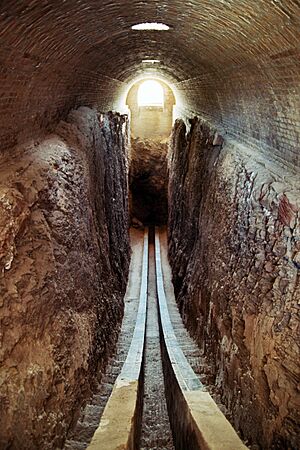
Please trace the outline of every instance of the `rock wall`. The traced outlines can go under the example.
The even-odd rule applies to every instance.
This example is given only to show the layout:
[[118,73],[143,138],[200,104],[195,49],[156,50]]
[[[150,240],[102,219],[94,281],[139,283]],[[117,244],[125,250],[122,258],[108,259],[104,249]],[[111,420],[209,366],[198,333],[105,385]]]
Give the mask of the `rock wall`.
[[130,165],[130,195],[131,215],[133,223],[137,220],[145,224],[166,224],[168,211],[168,180],[167,161],[168,145],[166,141],[131,138]]
[[297,302],[300,296],[299,275],[300,265],[300,234],[299,223],[300,189],[298,177],[268,161],[261,155],[233,142],[224,144],[222,138],[204,122],[194,118],[188,135],[183,121],[176,121],[172,138],[172,152],[170,156],[169,211],[169,252],[178,304],[185,321],[206,356],[211,377],[231,415],[233,423],[254,448],[271,449],[299,449],[299,380],[299,317],[297,313]]
[[123,310],[123,294],[125,290],[129,260],[127,186],[127,122],[125,117],[111,114],[99,115],[96,111],[83,107],[70,113],[66,122],[61,122],[55,134],[7,153],[0,163],[0,378],[0,449],[44,449],[61,448],[65,436],[82,402],[91,393],[97,374],[100,375],[116,340]]

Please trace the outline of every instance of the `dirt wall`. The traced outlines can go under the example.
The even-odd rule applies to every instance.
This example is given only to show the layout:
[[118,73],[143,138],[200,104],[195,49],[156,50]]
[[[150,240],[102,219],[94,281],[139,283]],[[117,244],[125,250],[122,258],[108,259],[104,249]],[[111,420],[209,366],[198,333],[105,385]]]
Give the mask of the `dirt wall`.
[[130,162],[130,177],[129,175],[131,216],[133,223],[137,220],[145,224],[166,224],[168,211],[168,177],[167,162],[168,144],[167,140],[161,141],[133,138],[131,139]]
[[107,358],[115,343],[123,311],[123,295],[126,283],[129,262],[127,184],[127,122],[125,117],[111,114],[101,115],[93,110],[83,107],[70,113],[67,120],[59,124],[55,134],[12,150],[3,157],[0,163],[0,346],[0,449],[46,449],[59,448],[78,408],[91,391],[96,375],[100,376]]
[[211,377],[218,388],[223,401],[231,413],[234,425],[250,443],[264,449],[299,448],[299,323],[297,312],[297,302],[300,296],[299,276],[300,264],[300,247],[299,210],[300,202],[299,179],[265,158],[263,153],[259,154],[233,142],[223,143],[223,139],[204,122],[194,118],[188,135],[183,121],[177,121],[173,131],[170,161],[169,205],[169,252],[178,304],[187,326],[201,347],[211,371]]

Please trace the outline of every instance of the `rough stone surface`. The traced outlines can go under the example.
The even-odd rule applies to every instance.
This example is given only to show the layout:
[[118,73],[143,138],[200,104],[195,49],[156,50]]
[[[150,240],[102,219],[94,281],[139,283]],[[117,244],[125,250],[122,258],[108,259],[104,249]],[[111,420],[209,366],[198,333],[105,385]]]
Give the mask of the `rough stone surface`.
[[60,123],[56,133],[22,147],[15,148],[0,163],[0,300],[0,411],[0,449],[46,449],[59,448],[81,404],[93,389],[96,373],[101,374],[116,339],[123,311],[122,295],[125,290],[129,259],[128,228],[126,140],[126,119],[118,115],[100,115],[85,107],[70,113],[66,122]]
[[250,443],[264,449],[299,448],[299,403],[299,324],[298,307],[299,295],[300,245],[299,212],[300,200],[299,179],[261,156],[234,142],[228,142],[222,148],[221,141],[215,141],[215,131],[202,121],[193,119],[188,136],[183,121],[176,121],[172,139],[172,153],[170,157],[169,212],[169,251],[178,305],[189,330],[197,340],[213,371],[214,381],[227,408],[231,411],[233,423]]
[[164,224],[167,222],[168,202],[168,181],[167,162],[168,144],[164,141],[144,140],[138,139],[131,139],[130,164],[130,194],[131,216],[146,224]]

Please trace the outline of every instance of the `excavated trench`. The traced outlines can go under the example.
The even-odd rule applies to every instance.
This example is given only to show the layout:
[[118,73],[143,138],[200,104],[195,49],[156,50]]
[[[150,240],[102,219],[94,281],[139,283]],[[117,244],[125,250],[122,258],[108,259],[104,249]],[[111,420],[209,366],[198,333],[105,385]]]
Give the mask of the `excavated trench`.
[[[203,449],[300,450],[299,300],[300,296],[300,187],[299,179],[300,105],[299,77],[300,1],[191,0],[185,4],[178,0],[93,0],[67,1],[9,0],[0,4],[0,450],[64,450],[167,449],[190,450]],[[143,86],[159,82],[161,98],[151,92],[146,103],[140,96]]]
[[[183,324],[173,292],[171,270],[168,259],[166,223],[168,219],[168,143],[157,140],[132,138],[129,156],[130,163],[129,174],[130,220],[134,227],[130,231],[132,255],[125,301],[125,311],[116,350],[94,395],[82,409],[76,425],[69,433],[64,450],[102,449],[127,448],[146,450],[198,449],[217,444],[210,436],[189,418],[189,410],[193,411],[193,405],[184,396],[185,390],[193,392],[198,389],[201,394],[209,391],[217,404],[210,396],[206,413],[213,416],[216,423],[210,423],[210,434],[230,436],[218,443],[223,448],[246,448],[223,416],[222,411],[231,419],[230,413],[220,401],[220,396],[213,382],[208,377],[209,365],[189,335]],[[123,410],[119,400],[114,400],[119,385],[130,382],[130,374],[135,366],[133,362],[139,353],[143,355],[140,363],[139,374],[136,379],[138,384],[135,410],[130,414],[127,409]],[[166,307],[170,316],[170,331],[164,331],[163,312],[159,295],[159,270],[161,270],[167,300]],[[142,244],[145,226],[149,226],[146,278],[147,286],[144,299],[145,315],[140,315],[142,288],[144,281],[145,247],[143,252]],[[144,319],[144,329],[139,331],[139,335],[143,334],[143,347],[138,351],[135,343],[136,328],[141,328]],[[134,431],[123,430],[122,423],[127,417]],[[168,348],[168,336],[174,333],[174,343]],[[157,225],[164,225],[158,235],[155,231]],[[157,259],[157,244],[159,247],[159,264]],[[219,429],[217,424],[220,419],[222,424]],[[156,244],[159,234],[161,243]],[[200,380],[207,382],[206,388]],[[128,398],[123,393],[122,398]],[[112,440],[111,432],[115,434]]]
[[[141,230],[131,229],[132,256],[129,279],[125,300],[125,314],[115,356],[111,359],[104,381],[92,398],[82,410],[78,423],[64,446],[64,450],[103,449],[125,448],[149,450],[178,449],[198,449],[215,447],[229,450],[233,448],[242,450],[246,449],[199,379],[204,377],[201,353],[185,329],[176,304],[171,281],[171,270],[169,266],[167,254],[167,236],[165,227],[160,229]],[[205,405],[204,410],[197,408],[198,396]],[[132,383],[136,385],[135,391],[131,387]]]
[[[252,178],[257,162],[252,162],[253,168],[247,168],[237,147],[226,146],[221,136],[204,122],[193,118],[188,135],[183,122],[177,121],[173,130],[169,156],[167,143],[135,138],[131,140],[129,178],[131,223],[136,227],[168,224],[169,252],[177,304],[167,284],[165,288],[174,302],[168,300],[168,306],[177,339],[192,368],[213,398],[218,408],[244,437],[248,448],[297,448],[297,430],[294,437],[277,437],[273,430],[276,411],[271,409],[269,402],[265,403],[264,381],[260,395],[254,386],[258,380],[242,375],[242,382],[238,377],[250,355],[246,347],[249,333],[254,333],[248,320],[243,326],[234,318],[234,301],[226,306],[221,300],[233,284],[226,285],[235,255],[234,243],[241,232],[240,224],[252,225],[245,209],[256,183],[258,189],[265,185],[264,174],[258,179]],[[205,444],[188,440],[194,433],[182,421],[176,407],[185,411],[171,380],[173,376],[164,362],[166,356],[162,344],[153,261],[153,234],[150,232],[148,303],[145,336],[142,391],[138,415],[141,422],[139,435],[135,437],[135,446],[142,449],[201,448]],[[74,447],[78,434],[67,448],[85,449],[102,418],[98,413],[97,418],[92,417],[93,426],[83,446]],[[168,265],[166,235],[164,235],[163,254],[164,261],[163,270],[171,283],[171,270]],[[233,213],[238,219],[237,223],[231,220],[230,199],[225,206],[223,191],[233,199],[238,211]],[[217,299],[205,300],[210,289],[210,296],[215,291],[210,286],[211,282],[222,283],[217,291]],[[272,205],[278,200],[279,212],[283,198],[274,185]],[[218,223],[218,240],[213,243],[208,231]],[[193,343],[183,325],[179,310],[185,323],[201,350]],[[214,258],[220,266],[210,266],[210,254],[215,247]],[[117,370],[108,368],[116,381],[121,369],[120,365]],[[261,421],[262,416],[267,409],[270,416],[267,422]],[[233,339],[241,353],[232,354]],[[255,273],[251,275],[262,284],[264,277]],[[222,272],[228,251],[227,270],[223,276]],[[235,162],[228,162],[232,156],[232,151],[236,152]],[[198,292],[202,292],[203,298],[200,303],[197,298]],[[108,375],[110,382],[109,395],[112,389],[112,377]],[[240,398],[241,383],[246,386]],[[254,213],[259,221],[259,214],[252,209]],[[225,164],[226,172],[220,172]],[[168,200],[171,204],[168,216]]]
[[[6,375],[6,392],[1,396],[9,414],[2,414],[1,449],[62,448],[66,450],[106,449],[106,444],[97,440],[109,433],[109,448],[113,448],[112,435],[128,448],[193,450],[210,446],[229,450],[245,447],[231,427],[229,421],[251,449],[298,449],[297,415],[293,355],[293,336],[289,331],[294,319],[289,309],[297,297],[298,283],[289,290],[287,280],[293,280],[298,269],[296,256],[288,249],[297,238],[299,217],[295,201],[298,194],[296,178],[290,177],[291,191],[283,192],[281,183],[270,181],[268,171],[282,175],[274,163],[263,169],[259,155],[252,152],[250,160],[237,144],[225,143],[217,131],[200,119],[191,119],[188,134],[184,121],[176,120],[170,143],[133,138],[128,150],[127,117],[116,114],[103,115],[89,108],[78,108],[58,125],[54,134],[3,161],[0,167],[2,184],[1,193],[2,221],[13,224],[1,233],[8,250],[3,256],[2,288],[5,321],[3,365]],[[144,228],[150,225],[146,290],[143,297],[145,312],[140,313],[144,256],[143,244]],[[163,285],[167,308],[161,305],[154,225],[164,226],[159,232]],[[276,375],[284,379],[288,403],[278,383],[268,384]],[[130,221],[131,266],[123,305],[130,254],[127,228]],[[9,400],[18,385],[24,386],[13,402]],[[11,377],[16,358],[20,361],[17,376]],[[139,351],[134,345],[136,333],[143,342]],[[48,320],[44,321],[41,304],[47,304]],[[277,345],[267,334],[271,323]],[[167,310],[170,318],[164,326],[162,312]],[[135,386],[132,392],[126,393],[126,385]],[[278,397],[285,408],[275,407]],[[19,325],[11,335],[12,321]],[[129,421],[122,432],[123,418]],[[131,379],[134,366],[138,375]],[[17,303],[7,302],[14,295]],[[141,331],[141,319],[146,327]],[[262,357],[264,374],[260,370]],[[22,324],[26,315],[27,327]]]
[[[28,351],[34,356],[30,370],[19,365],[19,379],[33,395],[22,403],[6,402],[19,380],[9,378],[11,359],[7,359],[7,390],[3,400],[11,413],[2,417],[1,449],[62,448],[69,450],[114,449],[114,440],[128,448],[153,450],[214,448],[297,449],[297,428],[278,428],[276,417],[284,423],[286,411],[271,407],[266,377],[261,377],[254,364],[253,373],[249,373],[250,361],[259,354],[252,341],[259,344],[261,329],[257,317],[262,321],[275,314],[271,304],[264,310],[258,308],[260,299],[272,298],[279,315],[273,325],[279,340],[291,339],[285,328],[292,323],[292,316],[281,312],[280,303],[288,293],[282,280],[293,276],[293,259],[281,259],[287,240],[296,239],[298,215],[293,199],[297,196],[297,188],[283,194],[278,183],[266,184],[267,172],[262,171],[259,155],[247,161],[237,145],[225,144],[221,136],[204,121],[192,119],[188,134],[184,121],[176,121],[169,146],[165,142],[134,138],[127,150],[126,117],[112,114],[104,115],[88,108],[81,108],[70,113],[68,119],[57,126],[55,133],[39,143],[26,147],[22,157],[8,158],[0,168],[5,187],[0,198],[7,198],[4,221],[9,218],[13,226],[5,232],[13,264],[6,258],[2,281],[7,288],[3,303],[13,293],[12,276],[15,280],[18,295],[28,299],[22,309],[30,316],[37,335],[33,341],[21,324],[22,316],[17,308],[12,307],[6,315],[21,323],[12,353],[24,348],[22,342],[26,339]],[[40,411],[42,402],[45,413],[39,415],[39,427],[27,434],[16,432],[16,419],[20,428],[31,430],[36,416],[19,415],[28,409]],[[260,253],[261,238],[254,235],[258,227],[272,246],[273,259]],[[122,325],[120,329],[129,256],[129,244],[126,237],[129,221],[133,226],[130,232],[131,258]],[[287,353],[282,355],[281,376],[292,372],[288,356],[293,347],[284,346]],[[48,302],[48,324],[43,321],[34,298]],[[143,243],[145,226],[150,226],[146,273]],[[166,308],[162,303],[158,263],[161,268]],[[264,332],[264,348],[277,351]],[[143,342],[139,351],[134,343],[136,333]],[[40,276],[39,284],[32,285],[32,272]],[[144,314],[139,313],[144,283]],[[272,384],[273,395],[280,395],[280,386]],[[296,422],[296,409],[290,409],[290,420]],[[160,243],[154,235],[154,225],[164,226],[157,233]],[[272,272],[269,267],[281,264],[281,272]],[[40,267],[32,268],[32,252]],[[126,394],[126,386],[133,383],[134,391]],[[244,444],[231,427],[229,421],[244,439]],[[280,292],[269,290],[276,281]],[[289,299],[297,298],[296,284]],[[293,390],[294,377],[285,388]],[[164,324],[163,310],[171,317]],[[240,262],[242,257],[248,261],[248,269]],[[5,333],[7,349],[11,336]],[[264,218],[264,210],[269,210],[267,223]],[[39,345],[43,352],[32,352]],[[51,336],[51,342],[45,344],[46,336]],[[77,304],[73,301],[75,285]],[[274,174],[277,166],[269,165]],[[45,401],[44,388],[49,390]],[[241,311],[240,294],[244,302]]]

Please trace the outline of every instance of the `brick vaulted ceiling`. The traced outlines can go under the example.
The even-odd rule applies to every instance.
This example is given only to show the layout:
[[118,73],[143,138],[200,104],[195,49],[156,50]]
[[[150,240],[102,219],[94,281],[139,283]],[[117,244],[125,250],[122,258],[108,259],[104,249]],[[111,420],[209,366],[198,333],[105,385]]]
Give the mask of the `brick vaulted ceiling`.
[[[254,117],[278,114],[278,104],[283,105],[281,100],[288,97],[290,109],[296,110],[299,104],[300,34],[300,0],[192,0],[184,2],[180,0],[151,0],[143,1],[129,0],[49,0],[7,0],[0,3],[0,104],[1,111],[0,140],[3,149],[25,138],[24,124],[25,116],[27,131],[46,125],[60,116],[71,107],[81,104],[94,104],[105,110],[115,108],[121,92],[129,82],[144,71],[143,59],[151,58],[160,60],[157,71],[184,92],[189,111],[210,117],[237,136],[248,135],[254,142],[262,140],[267,148],[275,148],[282,157],[281,144],[274,129],[267,131],[267,127],[255,126],[245,122],[243,126],[239,123],[247,109]],[[133,31],[130,26],[141,22],[161,22],[170,25],[170,30],[165,32],[151,31]],[[259,112],[253,104],[257,96],[267,100],[269,107],[260,107]],[[288,159],[293,164],[299,160],[290,147]],[[297,138],[294,127],[293,147]],[[281,111],[287,107],[281,106]]]

